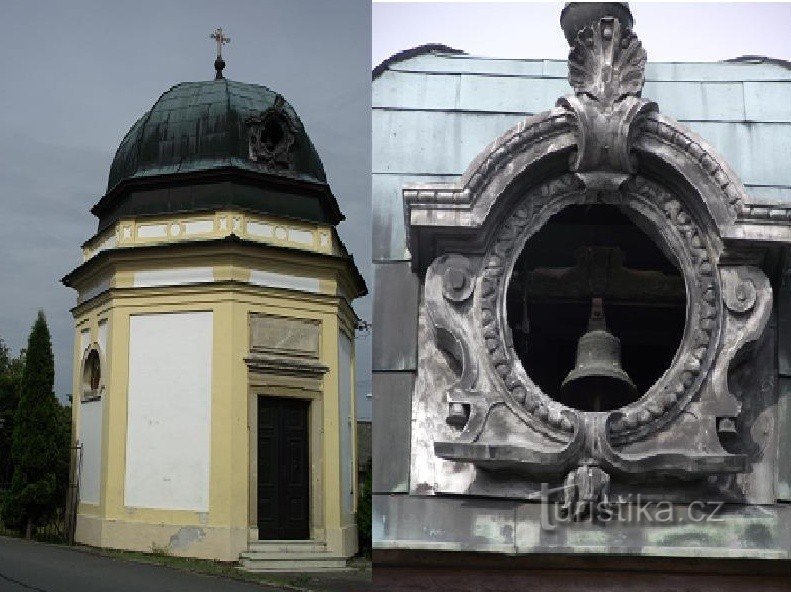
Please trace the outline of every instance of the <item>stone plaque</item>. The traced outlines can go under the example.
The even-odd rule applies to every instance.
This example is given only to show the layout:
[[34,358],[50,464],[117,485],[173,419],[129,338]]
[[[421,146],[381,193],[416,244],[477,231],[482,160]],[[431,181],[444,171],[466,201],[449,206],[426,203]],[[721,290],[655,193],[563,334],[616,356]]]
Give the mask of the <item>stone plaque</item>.
[[259,314],[250,314],[250,352],[293,357],[304,357],[318,359],[319,355],[319,321],[286,318]]

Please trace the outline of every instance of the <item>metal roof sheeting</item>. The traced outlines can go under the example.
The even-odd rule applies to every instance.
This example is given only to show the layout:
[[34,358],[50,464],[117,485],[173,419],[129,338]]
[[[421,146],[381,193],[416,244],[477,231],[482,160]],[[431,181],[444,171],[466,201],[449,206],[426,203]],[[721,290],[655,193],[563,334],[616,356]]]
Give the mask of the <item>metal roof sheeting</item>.
[[[278,94],[267,87],[221,79],[209,81],[180,83],[163,93],[150,110],[135,123],[120,144],[112,163],[108,180],[108,192],[124,179],[201,170],[231,166],[253,171],[263,171],[266,167],[249,159],[247,117],[264,112],[274,104]],[[322,163],[296,112],[285,100],[282,107],[296,126],[296,141],[293,171],[277,171],[283,175],[325,183],[326,178]]]
[[[387,68],[378,70],[373,80],[373,161],[374,259],[378,261],[405,259],[405,252],[401,187],[405,183],[452,181],[460,176],[481,149],[526,116],[551,109],[559,96],[570,94],[566,61],[493,59],[435,51],[388,63]],[[698,133],[728,160],[746,187],[752,201],[759,203],[790,202],[791,194],[791,66],[778,60],[743,58],[739,61],[710,63],[648,63],[643,96],[657,102],[661,112],[676,119]]]

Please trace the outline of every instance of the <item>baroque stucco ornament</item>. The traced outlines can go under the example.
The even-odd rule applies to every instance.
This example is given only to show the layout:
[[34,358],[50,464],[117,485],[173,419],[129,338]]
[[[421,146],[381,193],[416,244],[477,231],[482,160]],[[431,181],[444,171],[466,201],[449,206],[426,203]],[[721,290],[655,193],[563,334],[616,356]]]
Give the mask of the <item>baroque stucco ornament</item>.
[[[458,186],[415,186],[404,189],[407,229],[414,268],[425,273],[419,336],[419,360],[413,407],[413,481],[420,492],[504,494],[505,473],[522,475],[517,491],[534,491],[541,479],[565,480],[566,506],[605,497],[612,476],[628,480],[670,477],[691,480],[746,471],[747,456],[727,451],[722,440],[738,421],[742,405],[727,386],[731,361],[761,336],[772,309],[772,291],[766,276],[730,239],[746,196],[743,187],[726,163],[699,137],[658,112],[657,104],[641,98],[647,56],[636,36],[616,18],[604,16],[577,32],[569,59],[569,78],[576,94],[561,98],[554,110],[528,118],[489,146],[470,166]],[[654,240],[682,272],[686,293],[686,321],[681,343],[668,369],[637,401],[610,412],[587,412],[569,408],[544,393],[527,374],[514,348],[506,311],[506,293],[517,258],[531,237],[565,207],[583,204],[606,204],[618,207]]]
[[285,101],[278,93],[272,106],[261,114],[249,117],[246,121],[248,126],[249,142],[249,159],[262,163],[268,168],[277,171],[284,170],[288,171],[294,169],[294,151],[296,143],[296,131],[294,123],[284,107]]
[[631,149],[631,144],[639,124],[646,114],[657,111],[657,104],[640,98],[645,78],[646,53],[637,37],[630,31],[622,28],[620,21],[612,17],[605,17],[579,31],[569,56],[569,82],[576,91],[575,95],[559,99],[558,106],[565,108],[573,115],[578,128],[578,141],[576,150],[571,155],[570,168],[585,180],[587,186],[613,190],[637,170],[636,157]]

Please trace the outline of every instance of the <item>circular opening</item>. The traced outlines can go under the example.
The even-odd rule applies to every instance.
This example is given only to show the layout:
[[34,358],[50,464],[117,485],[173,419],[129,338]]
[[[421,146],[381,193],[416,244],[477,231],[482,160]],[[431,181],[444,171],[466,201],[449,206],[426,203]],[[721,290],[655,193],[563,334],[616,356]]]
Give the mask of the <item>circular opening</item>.
[[281,143],[284,137],[284,131],[280,122],[270,117],[264,124],[260,134],[261,141],[270,152],[272,150]]
[[85,361],[83,372],[83,386],[84,396],[97,396],[101,382],[101,363],[99,353],[96,349],[92,349],[88,354]]
[[514,347],[528,375],[547,395],[571,407],[586,411],[607,411],[621,407],[640,398],[669,367],[680,344],[684,330],[686,301],[684,281],[675,263],[669,260],[651,239],[615,206],[595,205],[591,206],[571,206],[554,216],[527,242],[514,267],[506,296],[507,317],[513,336]]

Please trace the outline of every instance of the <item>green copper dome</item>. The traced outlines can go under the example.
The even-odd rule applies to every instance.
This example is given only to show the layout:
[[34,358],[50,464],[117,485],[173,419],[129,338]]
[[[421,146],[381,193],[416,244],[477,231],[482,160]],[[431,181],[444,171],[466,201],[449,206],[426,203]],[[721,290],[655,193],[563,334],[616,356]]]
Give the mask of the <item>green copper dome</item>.
[[[326,183],[325,173],[319,157],[294,109],[275,92],[263,86],[220,79],[209,81],[180,83],[164,93],[149,111],[134,124],[119,146],[109,173],[108,192],[124,181],[156,176],[198,172],[230,167],[255,172],[274,174],[310,182]],[[276,110],[287,127],[287,159],[273,157],[267,152],[268,158],[257,158],[251,146],[251,134],[264,134],[264,128],[259,129],[262,115]],[[275,130],[274,136],[267,127],[266,135],[255,138],[271,148],[274,141],[281,142],[283,130]]]

